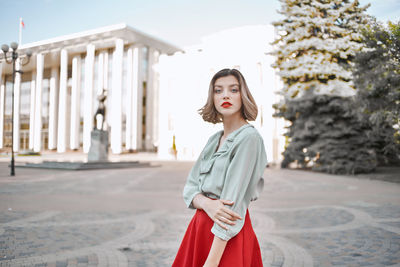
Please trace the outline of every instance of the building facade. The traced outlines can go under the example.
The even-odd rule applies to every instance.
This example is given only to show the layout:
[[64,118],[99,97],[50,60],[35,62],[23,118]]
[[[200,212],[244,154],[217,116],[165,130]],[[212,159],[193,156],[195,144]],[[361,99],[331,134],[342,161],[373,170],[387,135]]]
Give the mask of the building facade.
[[156,151],[158,141],[158,115],[159,74],[156,66],[161,55],[171,55],[181,49],[138,31],[124,24],[119,24],[93,30],[23,45],[18,50],[22,55],[28,48],[34,53],[29,63],[22,67],[17,61],[17,68],[22,69],[23,74],[16,73],[14,88],[12,88],[12,65],[0,63],[0,149],[5,150],[11,147],[11,130],[12,89],[14,89],[14,151],[31,150],[37,152],[45,150],[55,150],[61,153],[70,150],[81,150],[87,154],[90,147],[90,134],[94,126],[94,115],[98,106],[97,98],[103,91],[107,94],[106,104],[106,123],[110,136],[110,147],[112,153],[118,154],[124,151]]

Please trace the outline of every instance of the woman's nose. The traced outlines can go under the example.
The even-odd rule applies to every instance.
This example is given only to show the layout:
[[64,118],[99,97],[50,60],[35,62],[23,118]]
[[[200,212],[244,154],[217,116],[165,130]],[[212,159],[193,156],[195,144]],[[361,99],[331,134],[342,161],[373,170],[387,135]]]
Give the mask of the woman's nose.
[[223,97],[224,99],[229,98],[229,94],[228,90],[224,90],[223,93]]

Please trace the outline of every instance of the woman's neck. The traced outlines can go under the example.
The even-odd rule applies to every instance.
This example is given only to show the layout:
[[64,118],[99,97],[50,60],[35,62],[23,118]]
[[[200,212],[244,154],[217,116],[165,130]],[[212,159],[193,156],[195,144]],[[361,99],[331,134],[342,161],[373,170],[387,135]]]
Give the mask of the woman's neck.
[[224,117],[223,121],[223,125],[224,129],[223,136],[226,137],[231,133],[242,126],[248,123],[247,122],[240,114],[239,116],[231,117]]

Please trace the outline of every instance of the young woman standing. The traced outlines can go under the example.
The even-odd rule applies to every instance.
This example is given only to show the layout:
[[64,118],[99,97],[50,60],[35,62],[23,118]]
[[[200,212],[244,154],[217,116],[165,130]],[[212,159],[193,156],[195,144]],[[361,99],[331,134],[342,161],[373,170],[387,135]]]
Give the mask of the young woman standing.
[[214,75],[210,83],[207,103],[199,111],[205,121],[215,123],[223,122],[223,130],[219,131],[210,137],[207,143],[189,174],[183,193],[184,200],[188,208],[197,209],[189,225],[172,266],[177,267],[216,267],[254,267],[263,266],[259,244],[252,227],[248,209],[250,201],[256,200],[264,185],[262,177],[267,161],[263,140],[258,131],[246,121],[255,121],[258,109],[242,74],[237,69],[223,69]]

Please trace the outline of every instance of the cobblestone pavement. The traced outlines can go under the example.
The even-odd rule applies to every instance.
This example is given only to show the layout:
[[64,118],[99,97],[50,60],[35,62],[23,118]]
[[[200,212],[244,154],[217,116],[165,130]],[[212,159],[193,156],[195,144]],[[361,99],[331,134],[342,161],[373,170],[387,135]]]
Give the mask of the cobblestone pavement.
[[[193,163],[187,162],[160,162],[158,167],[83,171],[60,171],[16,168],[17,176],[10,178],[7,163],[0,163],[0,266],[170,266],[194,211],[186,209],[181,194],[186,177]],[[265,170],[265,188],[259,199],[251,204],[249,210],[262,250],[264,266],[375,266],[400,266],[400,185],[387,182],[290,170]]]

